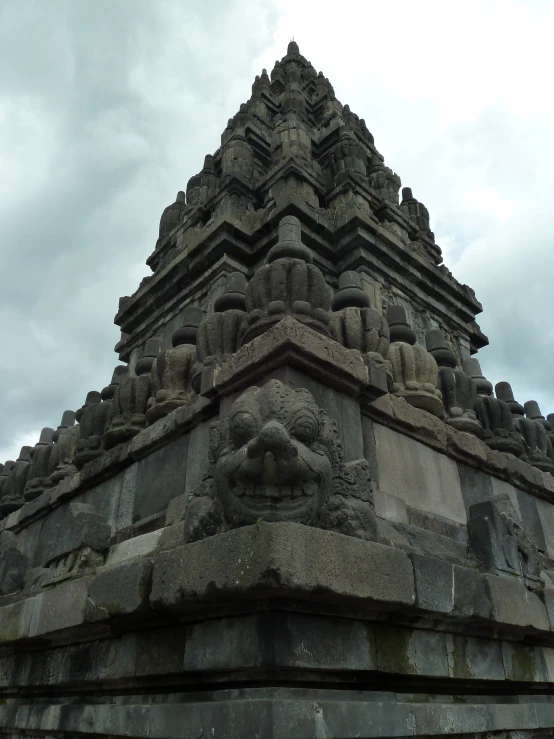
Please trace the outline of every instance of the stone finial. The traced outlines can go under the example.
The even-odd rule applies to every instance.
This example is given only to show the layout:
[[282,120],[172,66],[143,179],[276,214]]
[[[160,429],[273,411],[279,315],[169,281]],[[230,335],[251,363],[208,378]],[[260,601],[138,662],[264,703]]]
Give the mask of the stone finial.
[[152,388],[152,395],[147,402],[146,418],[150,424],[176,409],[191,402],[196,394],[192,386],[192,382],[197,361],[197,353],[196,344],[198,327],[203,317],[203,313],[201,309],[195,306],[188,306],[183,313],[183,325],[173,333],[172,340],[173,348],[161,352],[156,358],[151,368]]
[[136,363],[135,370],[136,375],[142,375],[150,372],[155,359],[162,350],[162,341],[156,337],[147,340],[140,358]]
[[72,411],[65,411],[60,425],[53,435],[54,447],[51,452],[50,461],[50,473],[47,484],[48,487],[58,484],[62,479],[77,472],[77,468],[73,463],[77,443],[80,437],[80,427],[74,425],[76,416],[76,413]]
[[234,272],[227,276],[224,288],[223,293],[217,297],[214,303],[214,312],[221,312],[229,310],[236,310],[245,311],[246,307],[245,302],[245,296],[247,285],[247,280],[243,273],[239,272]]
[[363,290],[361,286],[361,279],[359,273],[355,271],[348,271],[342,273],[339,278],[339,286],[337,291],[333,297],[331,305],[333,311],[338,311],[346,307],[354,307],[363,308],[371,306],[369,297]]
[[386,318],[390,331],[390,338],[391,342],[402,342],[410,345],[414,345],[416,341],[416,337],[415,333],[408,322],[405,308],[400,305],[390,305],[387,310]]
[[76,417],[79,423],[79,438],[76,442],[74,464],[80,470],[86,463],[102,455],[105,449],[102,443],[102,437],[106,428],[110,421],[113,413],[112,400],[102,400],[101,392],[91,391],[86,396],[85,404],[76,413]]
[[480,364],[477,358],[472,357],[462,362],[462,366],[464,371],[473,381],[475,385],[478,396],[491,396],[493,392],[493,385],[484,376],[481,369]]
[[443,417],[443,406],[441,398],[441,392],[437,387],[438,381],[438,366],[432,355],[423,347],[415,344],[415,334],[407,322],[405,309],[399,305],[390,305],[387,311],[387,319],[389,326],[391,343],[389,347],[388,358],[391,365],[393,381],[392,388],[394,394],[405,399],[409,403],[415,407],[421,408],[439,417]]
[[296,41],[295,42],[294,39],[289,42],[287,49],[287,56],[291,56],[295,57],[300,55],[299,47]]
[[402,200],[399,207],[404,211],[407,216],[417,228],[418,230],[430,235],[432,234],[430,227],[429,213],[426,207],[415,198],[413,196],[411,188],[405,186],[402,190]]
[[[524,444],[524,458],[532,465],[543,471],[554,474],[554,451],[546,430],[540,420],[534,420],[524,417],[524,407],[515,400],[511,386],[506,382],[500,382],[495,387],[497,397],[505,401],[511,411],[516,431],[520,434]],[[536,410],[532,405],[530,411]]]
[[294,216],[286,216],[280,220],[278,232],[279,236],[279,242],[268,251],[267,260],[269,264],[279,259],[285,258],[298,259],[310,264],[314,261],[310,249],[303,244],[301,240],[301,225],[299,219]]
[[162,341],[158,338],[150,338],[146,342],[142,355],[135,367],[136,376],[123,376],[115,390],[113,398],[113,409],[110,421],[103,435],[103,445],[107,449],[132,438],[147,426],[146,412],[149,400],[155,393],[153,379],[150,373],[155,362],[159,357],[162,351]]
[[433,329],[426,334],[426,345],[429,352],[434,358],[438,366],[438,387],[441,393],[446,422],[458,430],[482,436],[482,428],[475,414],[476,389],[472,380],[457,365],[456,356],[447,344],[443,332],[438,329]]
[[125,365],[119,365],[114,368],[111,381],[109,385],[104,388],[101,393],[101,399],[105,401],[113,399],[115,390],[121,381],[121,379],[129,374],[129,368]]
[[399,176],[386,166],[381,156],[376,154],[371,157],[369,169],[368,170],[369,184],[374,193],[383,201],[398,205],[398,195],[401,184],[401,180]]
[[438,329],[432,329],[427,332],[425,337],[427,350],[430,352],[435,359],[439,367],[446,367],[455,368],[457,363],[456,357],[454,353],[447,344],[445,338],[444,333]]
[[247,309],[249,313],[242,337],[241,343],[246,343],[269,328],[287,315],[291,315],[299,321],[321,333],[329,336],[329,312],[331,301],[331,292],[320,269],[313,264],[311,252],[301,241],[301,230],[300,221],[295,216],[285,216],[279,224],[279,242],[269,250],[266,264],[255,272],[247,287],[245,296]]
[[[0,515],[4,515],[20,508],[25,501],[23,495],[30,467],[32,446],[22,446],[18,457],[11,467],[8,477],[3,487],[2,498],[0,502]],[[9,463],[4,466],[7,467]]]
[[339,278],[339,287],[332,300],[331,326],[333,338],[347,348],[360,350],[366,362],[373,361],[390,375],[390,367],[385,361],[388,353],[389,343],[389,328],[387,322],[381,314],[370,306],[369,296],[362,290],[360,275],[354,271],[349,271],[341,274]]
[[53,438],[54,430],[50,428],[43,428],[41,432],[39,440],[35,445],[31,451],[31,462],[24,491],[24,497],[26,501],[32,500],[39,496],[46,488],[51,486],[50,475],[53,471],[55,464],[53,467],[52,453],[54,448],[53,443]]
[[536,400],[530,400],[524,403],[524,408],[526,417],[532,420],[539,422],[547,431],[551,431],[552,427],[549,421],[545,419],[541,412],[540,408]]
[[241,329],[247,318],[246,307],[246,298],[247,282],[245,276],[238,272],[233,272],[227,276],[222,294],[218,296],[214,302],[214,312],[203,319],[198,328],[197,353],[199,363],[193,379],[193,386],[197,392],[207,390],[211,382],[210,378],[215,367],[219,365],[228,357],[236,352],[240,345]]
[[74,426],[76,416],[75,412],[70,410],[66,410],[63,414],[60,424],[54,432],[52,438],[53,442],[57,442],[59,438],[61,432],[66,428]]
[[165,208],[160,219],[159,236],[159,240],[168,235],[184,218],[187,206],[186,203],[186,194],[182,191],[178,191],[175,202]]
[[511,386],[508,382],[502,381],[495,385],[495,390],[497,398],[506,402],[512,414],[515,418],[523,417],[524,413],[524,409],[522,405],[515,400]]

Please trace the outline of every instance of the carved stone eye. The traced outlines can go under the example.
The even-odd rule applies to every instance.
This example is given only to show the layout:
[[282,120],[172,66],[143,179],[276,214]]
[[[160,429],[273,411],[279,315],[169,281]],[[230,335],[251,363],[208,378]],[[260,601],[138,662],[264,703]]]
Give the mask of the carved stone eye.
[[294,436],[300,441],[304,443],[313,443],[319,434],[319,426],[317,420],[311,415],[306,414],[296,417],[292,426],[292,435]]
[[258,423],[255,417],[249,413],[244,411],[236,414],[232,417],[230,424],[230,435],[233,443],[237,448],[241,447],[257,435],[258,431]]

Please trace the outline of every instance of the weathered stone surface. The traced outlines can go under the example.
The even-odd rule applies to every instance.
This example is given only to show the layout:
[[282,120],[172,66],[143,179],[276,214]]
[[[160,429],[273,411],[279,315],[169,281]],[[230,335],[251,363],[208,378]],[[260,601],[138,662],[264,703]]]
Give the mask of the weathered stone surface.
[[213,468],[210,472],[210,484],[203,485],[189,502],[186,517],[190,540],[230,528],[266,521],[291,521],[335,529],[364,538],[373,538],[371,483],[365,459],[346,464],[336,424],[316,404],[310,393],[304,389],[292,390],[277,380],[271,380],[261,388],[252,387],[236,400],[229,414],[213,429],[210,447]]
[[0,533],[0,595],[4,595],[21,589],[23,585],[24,576],[28,566],[28,561],[26,556],[19,550],[18,545],[17,538],[12,532],[5,530]]
[[240,597],[250,598],[257,593],[280,595],[287,594],[309,599],[323,596],[332,603],[346,599],[368,604],[378,602],[384,607],[393,608],[412,604],[415,598],[412,567],[409,558],[403,552],[370,542],[293,523],[270,524],[262,522],[160,554],[155,560],[151,601],[154,607],[189,608],[196,603]]
[[474,554],[484,567],[493,572],[504,572],[521,576],[521,571],[518,547],[514,528],[509,519],[502,514],[493,501],[481,502],[470,507],[468,525],[469,546]]
[[46,559],[45,564],[49,564],[52,560],[58,559],[73,551],[86,547],[100,552],[106,550],[108,546],[111,530],[104,516],[98,513],[92,505],[76,502],[71,502],[64,511],[63,523],[55,528]]
[[369,296],[362,290],[360,275],[356,272],[344,272],[339,279],[339,288],[332,299],[331,331],[334,339],[345,347],[360,351],[364,357],[375,362],[384,370],[390,372],[389,366],[385,364],[390,342],[389,327],[384,317],[376,310],[370,306]]
[[[136,474],[136,484],[133,511],[133,520],[139,520],[160,512],[166,509],[170,501],[175,497],[184,493],[187,473],[187,460],[189,449],[189,436],[183,436],[157,450],[138,462]],[[197,450],[196,454],[207,454],[205,450]]]
[[39,594],[34,600],[32,619],[29,632],[29,636],[39,636],[81,624],[85,622],[86,600],[91,577],[85,577],[62,583]]
[[136,375],[126,375],[121,378],[115,390],[113,397],[113,409],[111,417],[103,436],[103,445],[109,449],[136,436],[147,425],[146,412],[149,400],[155,391],[150,373],[156,359],[162,350],[161,339],[153,338],[147,341],[142,355],[135,368]]
[[416,605],[422,609],[444,613],[451,613],[453,608],[454,580],[453,565],[443,560],[428,557],[417,554],[411,556],[413,565],[416,589]]
[[270,613],[217,619],[195,624],[187,628],[185,656],[183,666],[184,670],[233,670],[251,667],[280,667],[285,668],[350,671],[376,669],[375,639],[372,628],[360,621],[303,614],[272,612]]
[[[227,394],[252,385],[271,370],[288,364],[339,390],[348,394],[358,395],[368,385],[368,371],[359,353],[345,348],[333,340],[325,337],[303,325],[291,317],[287,317],[260,336],[249,342],[214,372],[214,386],[220,393]],[[381,372],[380,385],[375,390],[376,396],[387,392],[386,376]]]
[[286,316],[291,315],[298,321],[321,333],[329,335],[329,312],[331,305],[331,292],[320,269],[315,265],[310,250],[301,243],[301,225],[299,219],[294,216],[284,216],[279,225],[279,242],[269,250],[267,263],[257,270],[249,282],[245,294],[246,307],[248,315],[241,342],[246,343],[262,333]]
[[485,575],[489,595],[492,606],[492,617],[501,624],[545,631],[551,629],[545,606],[536,594],[530,592],[521,581],[514,578],[498,577],[491,575]]
[[177,408],[189,403],[196,397],[192,385],[193,375],[197,361],[196,354],[196,336],[198,327],[203,315],[202,311],[198,308],[192,306],[185,309],[183,316],[183,325],[173,333],[172,340],[173,348],[162,351],[156,355],[150,371],[152,382],[152,397],[148,398],[146,414],[147,421],[151,424]]
[[487,584],[484,575],[475,570],[465,567],[461,567],[455,565],[453,569],[454,578],[453,599],[454,604],[453,611],[453,615],[466,618],[490,619],[492,614],[492,607],[487,588]]
[[499,382],[495,387],[497,396],[506,402],[511,411],[515,428],[523,440],[525,450],[524,455],[526,460],[532,465],[543,471],[554,474],[554,453],[545,429],[540,422],[524,417],[524,408],[514,398],[511,386],[506,382]]
[[443,332],[436,328],[426,333],[426,347],[438,364],[438,387],[441,392],[445,417],[446,422],[458,430],[481,435],[482,430],[475,414],[476,388],[471,378],[462,370],[457,367],[456,357],[446,342]]
[[88,595],[88,608],[97,609],[109,616],[134,613],[147,608],[150,591],[152,568],[152,559],[143,557],[139,559],[132,559],[114,564],[101,569],[91,583]]
[[[435,513],[460,523],[466,523],[466,514],[457,467],[454,461],[422,444],[379,424],[375,424],[376,450],[379,475],[378,485],[381,490],[404,501],[409,505],[421,510]],[[400,465],[397,460],[402,460]]]
[[438,379],[438,368],[435,360],[432,356],[424,347],[416,345],[416,336],[407,322],[405,309],[399,305],[390,305],[387,311],[387,319],[389,326],[391,343],[389,347],[388,358],[392,367],[393,385],[392,392],[417,408],[421,408],[442,418],[443,409],[440,391],[437,387]]

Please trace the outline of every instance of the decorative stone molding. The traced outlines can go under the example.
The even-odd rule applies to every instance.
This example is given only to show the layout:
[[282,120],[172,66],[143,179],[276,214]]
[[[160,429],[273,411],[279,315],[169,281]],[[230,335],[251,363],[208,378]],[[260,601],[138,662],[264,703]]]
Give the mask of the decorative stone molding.
[[337,426],[316,404],[309,391],[301,389],[292,390],[277,380],[271,380],[261,388],[251,387],[235,401],[229,414],[214,427],[210,447],[211,464],[210,484],[203,485],[191,498],[186,517],[187,536],[190,541],[206,537],[223,530],[247,525],[261,521],[289,521],[327,528],[338,528],[363,538],[371,538],[375,535],[371,502],[371,486],[366,460],[345,465]]
[[416,338],[415,334],[407,322],[405,309],[399,305],[391,305],[387,311],[387,321],[389,326],[391,343],[389,347],[388,358],[392,368],[393,384],[393,393],[399,397],[403,397],[409,404],[423,409],[439,417],[443,416],[443,408],[440,390],[437,389],[438,377],[438,369],[436,361],[430,353],[423,347],[416,345]]

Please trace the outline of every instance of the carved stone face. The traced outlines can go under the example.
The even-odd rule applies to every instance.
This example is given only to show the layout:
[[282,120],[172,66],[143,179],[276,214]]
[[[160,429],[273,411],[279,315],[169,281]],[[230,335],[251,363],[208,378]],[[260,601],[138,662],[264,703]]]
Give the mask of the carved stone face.
[[273,379],[262,388],[251,388],[236,401],[228,418],[219,425],[212,443],[216,491],[223,505],[227,519],[234,526],[255,523],[261,519],[265,521],[292,521],[302,523],[314,522],[331,491],[333,474],[333,449],[328,427],[329,421],[319,409],[308,391],[301,389],[293,390]]

